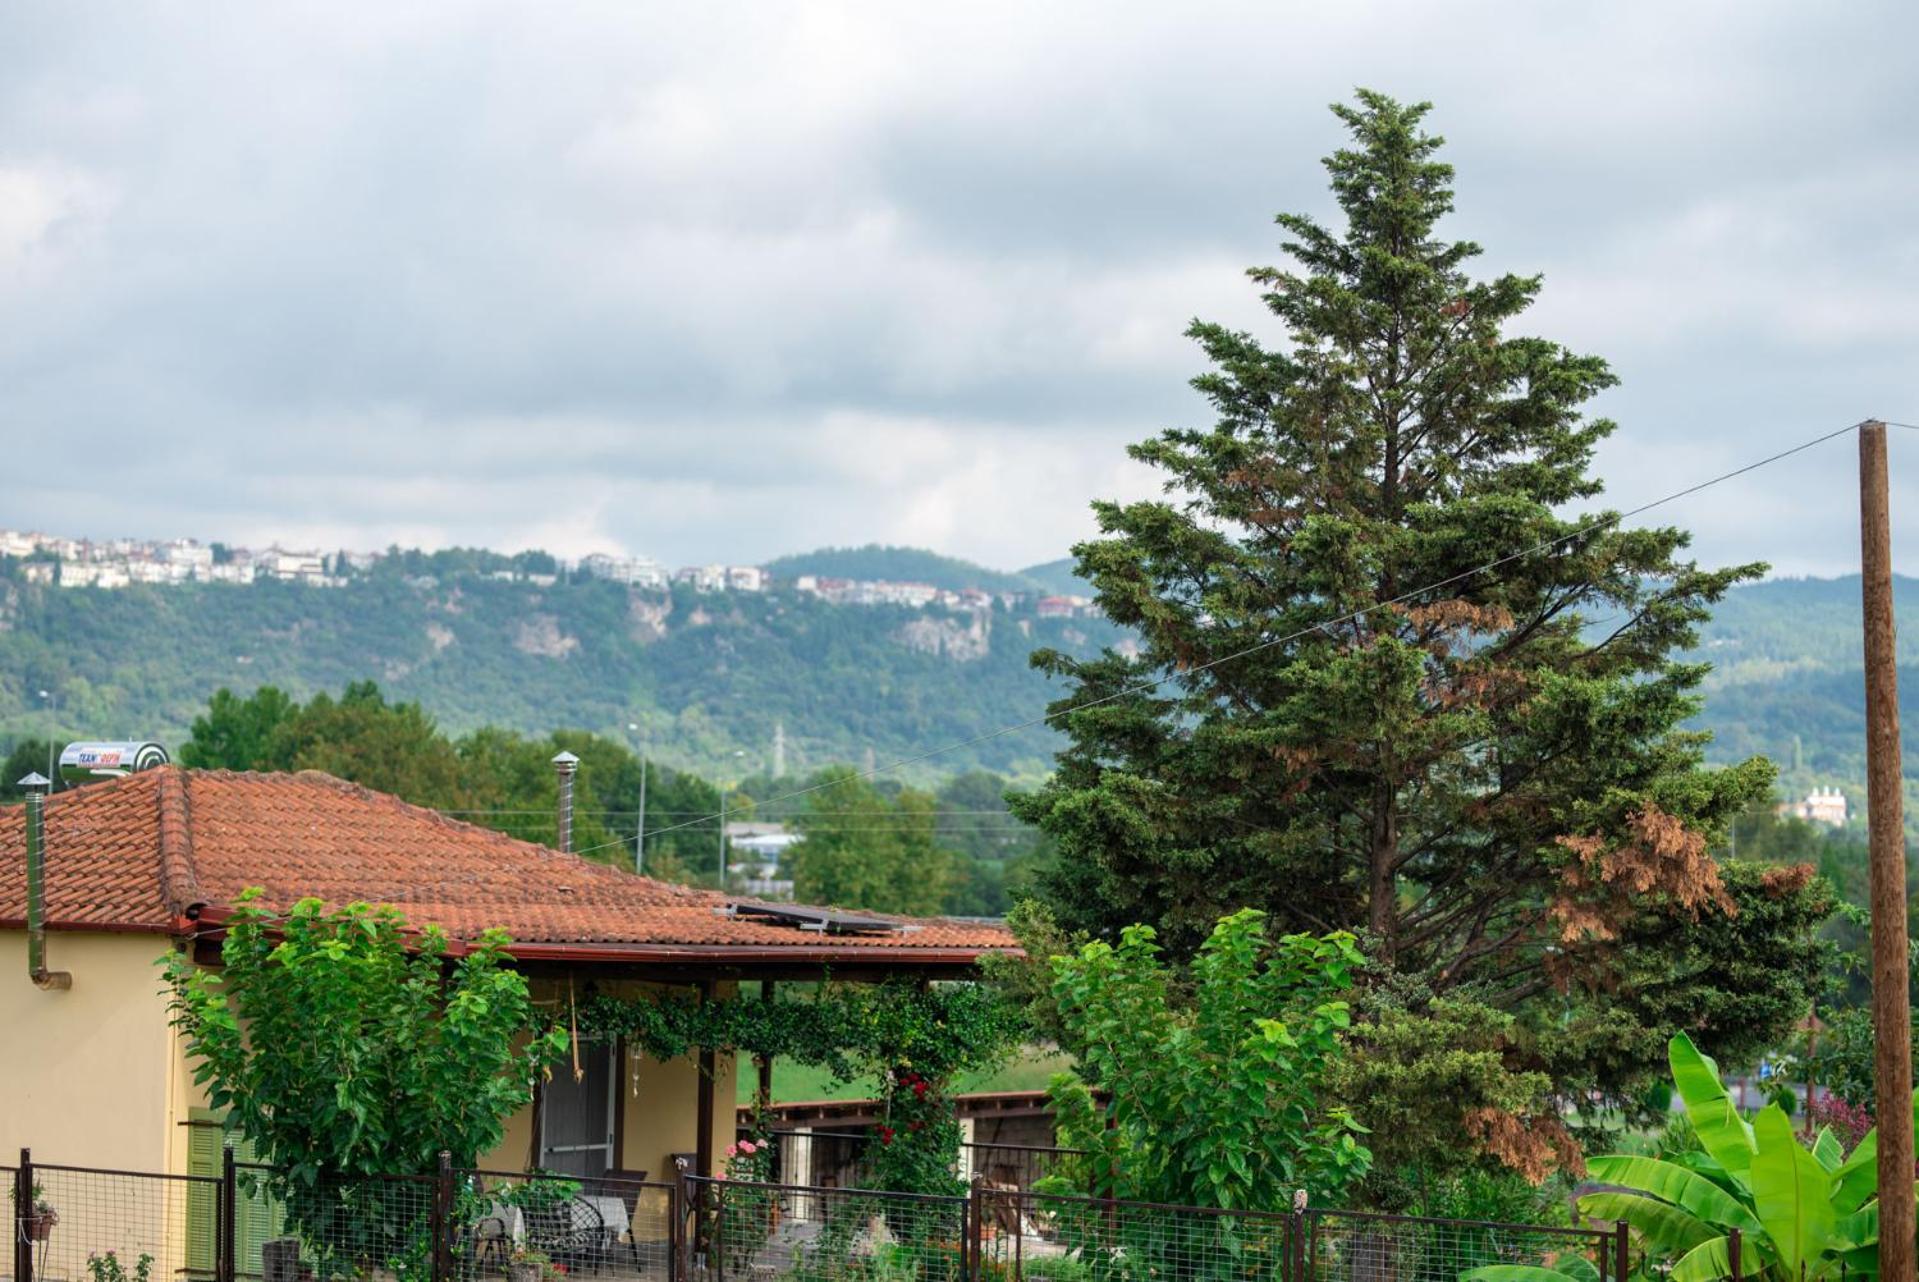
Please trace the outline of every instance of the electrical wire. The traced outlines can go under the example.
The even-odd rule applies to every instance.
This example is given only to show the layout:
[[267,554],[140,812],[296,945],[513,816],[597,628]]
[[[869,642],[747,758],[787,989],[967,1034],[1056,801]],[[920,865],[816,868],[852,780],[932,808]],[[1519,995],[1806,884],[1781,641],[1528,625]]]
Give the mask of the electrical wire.
[[[1585,536],[1793,456],[1858,429],[1863,423],[1852,423],[1633,508],[1590,520],[1570,531],[1413,590],[1275,638],[1268,639],[1216,659],[1113,691],[1109,694],[847,776],[803,788],[755,803],[762,807],[805,796],[847,779],[863,780],[1051,722],[1099,706],[1154,689],[1176,679],[1188,677],[1332,627],[1351,622]],[[749,811],[746,807],[723,809],[719,812],[660,829],[647,835],[658,836]],[[627,844],[613,841],[578,853]]]

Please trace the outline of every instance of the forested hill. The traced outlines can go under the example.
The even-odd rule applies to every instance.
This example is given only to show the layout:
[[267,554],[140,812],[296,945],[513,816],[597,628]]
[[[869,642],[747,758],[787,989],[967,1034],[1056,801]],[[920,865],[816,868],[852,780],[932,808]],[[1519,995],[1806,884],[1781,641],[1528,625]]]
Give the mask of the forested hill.
[[[762,594],[640,591],[598,580],[543,587],[442,568],[440,575],[374,573],[335,589],[277,583],[59,590],[0,576],[0,741],[47,732],[41,688],[58,692],[58,736],[155,736],[176,745],[213,690],[274,684],[301,698],[370,677],[395,697],[419,700],[453,733],[488,723],[538,733],[565,726],[630,736],[675,765],[743,774],[766,768],[775,726],[784,724],[789,769],[908,756],[1038,716],[1057,689],[1026,662],[1037,645],[1085,653],[1119,638],[1099,620],[1038,618],[1029,602],[984,614],[831,604],[784,589]],[[1863,781],[1863,703],[1859,648],[1859,584],[1853,579],[1778,580],[1735,589],[1703,631],[1699,657],[1714,664],[1698,726],[1714,732],[1713,760],[1764,754],[1780,763],[1786,792],[1832,783],[1856,792]],[[782,571],[990,586],[976,567],[908,549],[865,548],[795,557]],[[942,776],[975,765],[1030,778],[1049,767],[1054,735],[1041,727],[1006,735],[925,764],[922,777]],[[1898,581],[1906,725],[1919,728],[1919,580]],[[1029,591],[1087,591],[1059,561],[1002,576]]]
[[[1857,575],[1834,579],[1781,579],[1739,588],[1729,594],[1703,632],[1699,658],[1714,665],[1705,687],[1705,709],[1697,724],[1714,732],[1713,759],[1732,760],[1755,754],[1769,756],[1781,765],[1783,791],[1796,792],[1814,784],[1841,785],[1862,805],[1864,773],[1864,720],[1860,583]],[[1895,585],[1902,713],[1910,779],[1919,759],[1919,579],[1899,578]]]
[[828,548],[782,557],[765,563],[764,569],[777,580],[791,580],[803,574],[847,579],[917,582],[949,590],[979,589],[994,592],[1032,592],[1040,589],[1022,574],[992,570],[964,560],[945,556],[923,549],[872,544],[858,547]]
[[[475,574],[428,576],[380,572],[332,589],[275,582],[67,590],[0,580],[0,738],[46,735],[49,723],[38,689],[57,692],[57,737],[153,736],[176,745],[215,689],[275,685],[300,698],[369,677],[393,697],[417,700],[454,733],[488,724],[541,733],[560,726],[594,730],[644,744],[664,761],[705,772],[748,774],[767,769],[776,726],[784,727],[787,769],[797,773],[833,762],[906,757],[1038,716],[1057,690],[1027,662],[1039,645],[1085,653],[1118,639],[1103,620],[1038,618],[1029,604],[979,613],[885,606],[837,606],[784,589],[761,594],[642,591],[595,579],[547,587]],[[1054,735],[1043,726],[995,738],[927,763],[919,777],[944,776],[975,765],[1029,778],[1049,767]]]

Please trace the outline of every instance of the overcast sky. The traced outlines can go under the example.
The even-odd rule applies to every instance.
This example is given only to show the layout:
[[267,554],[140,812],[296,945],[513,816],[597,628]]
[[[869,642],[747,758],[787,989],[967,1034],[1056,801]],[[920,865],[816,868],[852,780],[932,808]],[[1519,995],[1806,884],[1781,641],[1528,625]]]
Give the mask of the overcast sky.
[[[1624,381],[1600,406],[1622,426],[1600,458],[1614,504],[1630,506],[1868,414],[1919,421],[1919,5],[1258,2],[1251,5],[516,3],[94,5],[16,0],[0,10],[0,521],[86,535],[175,536],[346,547],[454,543],[746,562],[826,544],[908,542],[1007,568],[1056,557],[1091,530],[1087,499],[1150,492],[1122,446],[1166,426],[1203,424],[1184,325],[1195,315],[1273,332],[1241,270],[1279,258],[1273,212],[1328,209],[1319,158],[1341,141],[1325,105],[1359,85],[1431,101],[1459,175],[1459,211],[1445,231],[1486,245],[1480,270],[1543,271],[1546,292],[1526,329],[1608,357]],[[1695,530],[1702,559],[1770,559],[1780,572],[1839,572],[1857,563],[1854,451],[1845,439],[1661,512]],[[1919,431],[1893,439],[1897,497],[1919,499]],[[1919,570],[1919,503],[1895,519],[1902,569]]]

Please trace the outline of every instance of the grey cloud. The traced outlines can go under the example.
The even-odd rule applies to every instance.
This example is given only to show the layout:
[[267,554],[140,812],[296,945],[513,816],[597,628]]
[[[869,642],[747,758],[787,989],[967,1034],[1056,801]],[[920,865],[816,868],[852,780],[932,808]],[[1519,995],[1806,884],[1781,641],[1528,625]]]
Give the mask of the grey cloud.
[[[1091,530],[1085,500],[1151,488],[1121,455],[1124,443],[1203,414],[1184,384],[1198,363],[1179,331],[1195,313],[1271,333],[1238,270],[1279,257],[1275,210],[1329,211],[1318,157],[1341,140],[1323,105],[1361,83],[1432,100],[1461,178],[1454,233],[1486,244],[1485,270],[1543,271],[1547,294],[1528,328],[1609,357],[1627,381],[1598,407],[1623,425],[1600,455],[1614,501],[1627,506],[1864,413],[1909,414],[1919,248],[1910,76],[1899,55],[1919,26],[1909,6],[1405,4],[1298,6],[634,6],[607,2],[530,10],[510,5],[130,7],[109,23],[77,5],[0,10],[0,445],[75,452],[62,468],[0,480],[0,520],[81,532],[309,537],[369,546],[404,540],[627,547],[673,559],[756,558],[819,543],[914,540],[1006,565],[1049,558]],[[1702,560],[1770,558],[1786,569],[1843,569],[1854,556],[1842,448],[1661,511],[1696,530]]]

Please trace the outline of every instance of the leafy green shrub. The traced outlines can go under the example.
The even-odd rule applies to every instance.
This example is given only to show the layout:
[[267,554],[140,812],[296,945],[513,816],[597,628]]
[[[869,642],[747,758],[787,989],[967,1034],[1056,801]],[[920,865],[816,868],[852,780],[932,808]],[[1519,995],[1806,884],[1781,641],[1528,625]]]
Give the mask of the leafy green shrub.
[[[1063,1163],[1052,1191],[1095,1192],[1102,1197],[1225,1208],[1269,1209],[1291,1205],[1295,1189],[1308,1189],[1315,1202],[1330,1203],[1370,1166],[1370,1153],[1357,1139],[1364,1129],[1325,1089],[1329,1074],[1345,1053],[1340,1035],[1351,1023],[1344,995],[1362,958],[1348,933],[1268,939],[1262,913],[1248,909],[1220,920],[1195,961],[1191,1000],[1173,1001],[1174,980],[1148,926],[1128,927],[1117,949],[1098,941],[1054,962],[1054,989],[1068,1049],[1078,1059],[1079,1074],[1056,1077],[1052,1093],[1061,1145],[1087,1154]],[[1103,1109],[1093,1103],[1093,1087],[1108,1092]]]
[[419,1183],[391,1177],[433,1175],[443,1150],[465,1168],[502,1139],[505,1119],[530,1102],[535,1068],[563,1051],[566,1037],[559,1029],[525,1040],[532,1010],[524,976],[504,966],[506,936],[489,930],[449,964],[444,933],[431,926],[413,933],[399,912],[358,903],[328,911],[317,898],[301,900],[283,917],[259,907],[257,889],[240,895],[216,973],[176,954],[166,962],[173,1017],[211,1106],[251,1141],[270,1171],[254,1176],[328,1273],[382,1266],[405,1275],[423,1269],[429,1248],[428,1203]]

